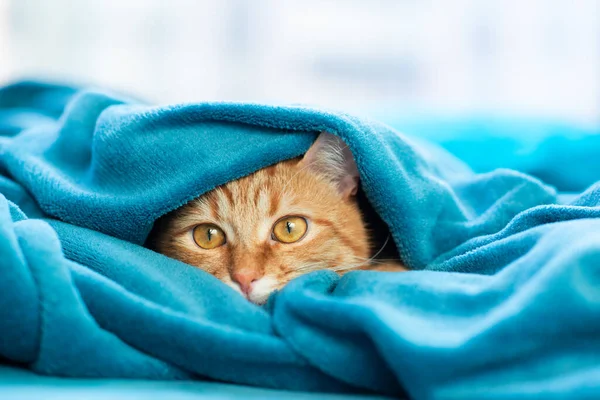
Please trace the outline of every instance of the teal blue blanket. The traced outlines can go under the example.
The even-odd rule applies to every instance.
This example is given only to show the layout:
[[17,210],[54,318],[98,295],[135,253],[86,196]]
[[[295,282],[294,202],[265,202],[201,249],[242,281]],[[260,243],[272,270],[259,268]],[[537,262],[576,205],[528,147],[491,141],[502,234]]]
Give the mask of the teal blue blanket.
[[[0,89],[0,358],[40,373],[61,376],[160,379],[208,379],[285,389],[341,392],[360,391],[425,398],[584,398],[600,397],[600,186],[594,185],[567,200],[559,198],[554,188],[532,176],[506,168],[476,174],[469,165],[438,146],[379,123],[339,113],[306,108],[214,103],[154,107],[106,93],[24,82]],[[212,276],[142,247],[156,218],[215,186],[276,162],[302,154],[323,129],[343,137],[355,155],[366,196],[389,228],[402,258],[413,271],[405,273],[353,272],[340,279],[328,270],[310,274],[291,282],[262,308],[253,305]],[[585,160],[581,155],[561,165],[561,171],[583,185],[600,179],[600,170],[578,168]],[[600,144],[587,137],[569,141],[569,148],[597,159]],[[472,145],[469,162],[495,156]],[[552,154],[536,158],[538,170],[545,171],[555,160]],[[566,159],[558,145],[555,159]]]

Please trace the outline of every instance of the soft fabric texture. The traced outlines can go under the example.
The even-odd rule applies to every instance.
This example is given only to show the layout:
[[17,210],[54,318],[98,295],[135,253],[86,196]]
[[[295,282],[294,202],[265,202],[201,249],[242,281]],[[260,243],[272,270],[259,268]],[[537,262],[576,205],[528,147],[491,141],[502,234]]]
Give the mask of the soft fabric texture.
[[109,379],[98,380],[93,378],[88,379],[44,376],[19,368],[0,365],[0,392],[2,400],[47,400],[51,399],[62,400],[219,400],[374,400],[387,400],[392,398],[373,394],[348,394],[290,391],[246,386],[235,384],[197,380],[193,381],[178,381],[172,380],[164,381]]
[[[600,396],[600,222],[600,186],[593,186],[565,203],[553,187],[525,173],[504,169],[479,173],[440,147],[413,136],[400,134],[386,125],[340,113],[305,108],[222,103],[153,107],[97,91],[81,91],[61,86],[21,83],[0,90],[0,260],[3,278],[0,282],[0,356],[39,373],[59,376],[164,379],[210,379],[292,390],[340,392],[361,391],[419,398],[586,398]],[[403,273],[353,272],[342,278],[323,270],[297,279],[272,297],[264,309],[252,304],[208,274],[142,247],[155,219],[213,187],[279,161],[301,155],[323,129],[344,138],[355,156],[366,196],[388,226],[404,262],[414,271]],[[590,155],[592,140],[572,140],[568,147]],[[545,172],[554,161],[552,156],[532,156],[539,163],[531,169]],[[580,172],[576,159],[562,165],[563,177]],[[596,181],[600,171],[586,171],[585,183]]]

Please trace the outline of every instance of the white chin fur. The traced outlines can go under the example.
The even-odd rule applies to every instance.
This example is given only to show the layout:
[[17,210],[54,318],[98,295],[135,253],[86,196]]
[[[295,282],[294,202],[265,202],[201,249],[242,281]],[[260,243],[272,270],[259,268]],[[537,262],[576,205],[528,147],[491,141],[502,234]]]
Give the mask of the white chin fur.
[[[251,292],[248,297],[248,300],[256,304],[260,305],[266,303],[268,299],[270,294],[277,288],[278,284],[277,280],[271,277],[264,277],[253,283]],[[244,295],[240,288],[238,284],[232,281],[226,282],[226,284],[232,288],[237,292]]]
[[249,295],[249,300],[256,304],[262,304],[266,303],[270,294],[276,289],[278,284],[277,280],[271,277],[266,276],[258,280],[252,285],[252,289]]

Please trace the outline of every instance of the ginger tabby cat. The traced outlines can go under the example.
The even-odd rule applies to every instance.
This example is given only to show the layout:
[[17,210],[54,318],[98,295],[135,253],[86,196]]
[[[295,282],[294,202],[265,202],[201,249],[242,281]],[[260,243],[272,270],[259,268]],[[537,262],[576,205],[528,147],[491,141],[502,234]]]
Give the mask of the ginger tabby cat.
[[359,175],[351,153],[342,140],[330,133],[322,133],[303,157],[281,162],[258,171],[250,175],[218,187],[159,219],[151,236],[152,247],[158,252],[202,269],[218,278],[256,304],[264,304],[272,292],[281,288],[295,277],[320,269],[328,269],[342,274],[352,270],[406,271],[400,262],[382,263],[373,257],[373,244],[356,200],[359,183]]

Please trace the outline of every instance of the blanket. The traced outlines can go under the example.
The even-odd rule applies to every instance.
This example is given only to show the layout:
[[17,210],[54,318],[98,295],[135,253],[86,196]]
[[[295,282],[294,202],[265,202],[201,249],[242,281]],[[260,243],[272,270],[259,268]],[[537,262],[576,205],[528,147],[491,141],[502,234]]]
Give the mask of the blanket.
[[[0,89],[0,358],[38,373],[59,376],[161,379],[206,379],[293,390],[339,392],[370,392],[416,398],[587,398],[600,396],[600,185],[594,185],[565,201],[551,184],[517,170],[499,169],[477,173],[466,163],[434,143],[395,130],[384,124],[334,111],[295,106],[287,107],[230,103],[206,103],[156,107],[103,91],[23,81]],[[411,271],[404,273],[352,272],[341,278],[329,271],[320,271],[297,278],[270,298],[265,308],[253,305],[209,274],[143,247],[155,219],[214,187],[274,163],[303,154],[322,130],[341,136],[355,156],[366,197],[388,227],[400,255]],[[576,171],[577,160],[571,160],[564,171]],[[550,156],[536,158],[542,164],[555,162]],[[586,172],[597,179],[600,170]]]

